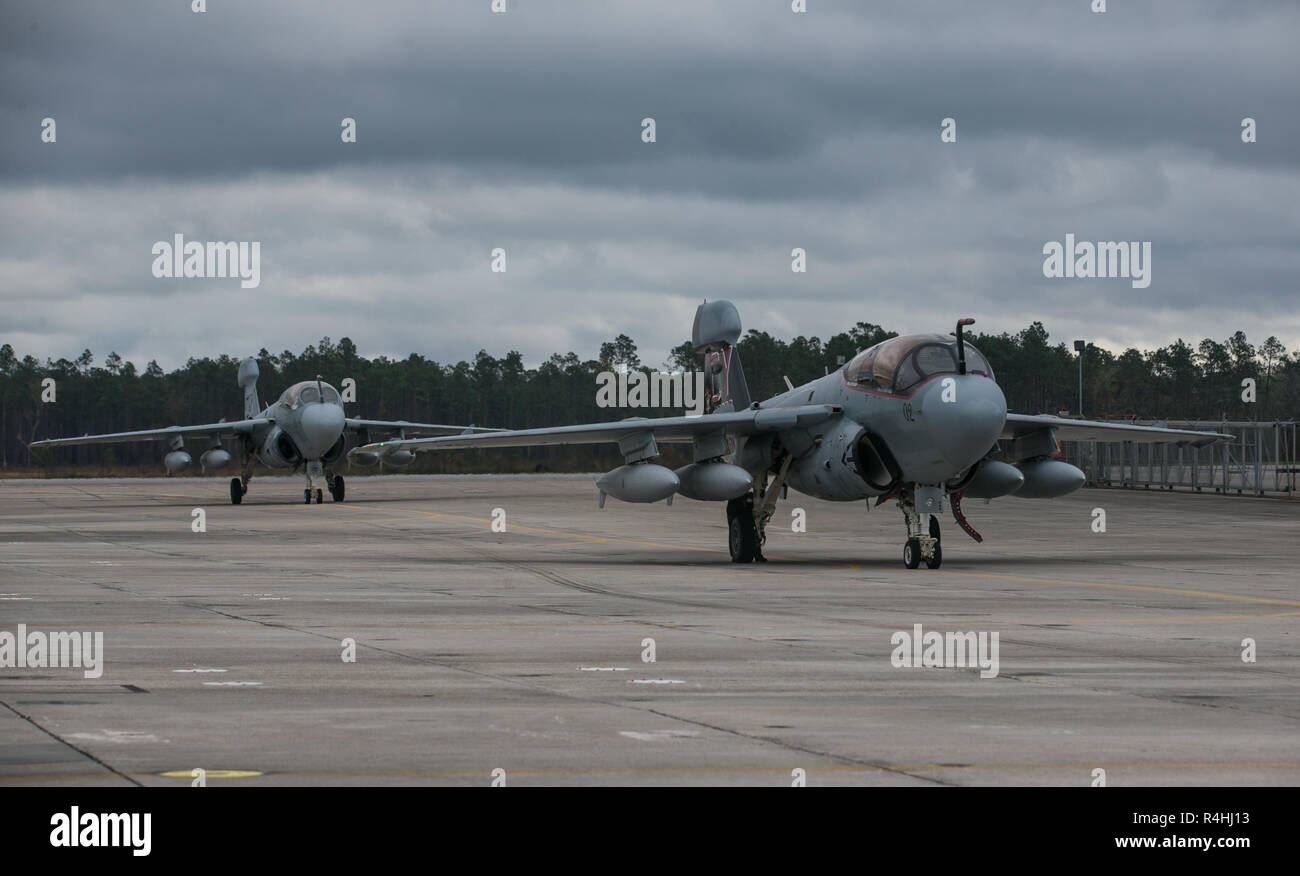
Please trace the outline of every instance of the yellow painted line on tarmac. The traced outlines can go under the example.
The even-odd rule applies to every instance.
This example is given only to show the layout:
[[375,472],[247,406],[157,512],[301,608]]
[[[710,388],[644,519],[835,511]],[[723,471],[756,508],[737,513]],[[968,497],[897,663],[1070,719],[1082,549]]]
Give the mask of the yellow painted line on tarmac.
[[[1300,769],[1300,762],[1114,762],[1090,761],[1070,763],[937,763],[882,765],[857,765],[801,766],[809,773],[869,773],[936,772],[962,770],[1012,771],[1019,770],[1074,770],[1087,771],[1098,767],[1110,770],[1225,769]],[[696,775],[783,772],[800,765],[792,763],[788,766],[706,766],[684,767],[546,768],[505,768],[508,776],[653,775],[658,774]],[[240,777],[341,778],[365,778],[412,777],[419,778],[490,777],[488,770],[468,770],[295,771],[291,770],[239,771]],[[117,778],[111,773],[9,776],[0,777],[0,784],[11,784],[56,781],[79,781]],[[131,778],[165,777],[191,778],[191,771],[174,771],[163,773],[126,773]],[[209,779],[221,771],[207,771]]]
[[[1241,620],[1254,620],[1300,616],[1300,611],[1264,614],[1248,614],[1201,616],[1109,618],[1092,619],[1036,620],[987,620],[983,618],[977,618],[979,624],[994,626],[999,624],[1032,626],[1047,625],[1100,624],[1117,623],[1182,623],[1202,621]],[[927,626],[968,626],[975,620],[969,618],[959,621],[925,621]]]
[[939,569],[937,573],[946,575],[1004,580],[1028,583],[1042,583],[1084,587],[1118,589],[1162,593],[1187,596],[1197,596],[1217,599],[1294,607],[1300,608],[1300,601],[1294,601],[1227,594],[1205,591],[1144,585],[1097,582],[1086,582],[1071,580],[1003,575],[1005,574],[949,571]]
[[[249,770],[205,769],[203,773],[206,779],[232,779],[256,777],[264,775],[263,771]],[[195,770],[179,770],[158,773],[157,776],[172,778],[192,778]]]
[[[928,764],[872,765],[840,765],[803,767],[808,772],[917,772],[970,769],[993,770],[1071,769],[1088,770],[1099,767],[1110,769],[1224,768],[1229,769],[1252,768],[1300,768],[1300,762],[1232,762],[1220,763],[1202,762],[1124,763],[1088,762],[1084,763]],[[716,767],[650,767],[515,769],[505,768],[508,775],[556,776],[598,774],[696,774],[786,771],[792,767],[780,766],[720,766]],[[279,776],[313,777],[424,776],[435,777],[488,776],[484,770],[458,770],[452,771],[311,772],[272,772]]]

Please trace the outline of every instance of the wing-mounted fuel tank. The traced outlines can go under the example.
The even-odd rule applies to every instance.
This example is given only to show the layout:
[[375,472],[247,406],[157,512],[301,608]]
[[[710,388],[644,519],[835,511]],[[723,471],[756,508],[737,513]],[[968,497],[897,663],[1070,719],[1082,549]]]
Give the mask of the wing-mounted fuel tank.
[[1057,459],[1042,458],[1019,463],[1018,468],[1024,479],[1024,484],[1012,494],[1020,498],[1056,498],[1075,491],[1084,484],[1086,477],[1083,471],[1072,465]]
[[287,432],[277,426],[269,432],[259,451],[259,456],[266,465],[273,468],[291,468],[297,465],[302,459],[300,452]]
[[1025,477],[1019,469],[1007,463],[985,458],[977,463],[967,479],[953,490],[960,489],[963,498],[982,499],[991,499],[1013,494],[1025,484]]
[[1047,428],[1016,437],[1011,444],[1010,451],[1024,480],[1023,485],[1012,494],[1020,498],[1056,498],[1067,494],[1081,487],[1087,481],[1084,472],[1074,466],[1060,460],[1060,444],[1053,429]]
[[184,442],[182,437],[178,435],[172,437],[170,441],[170,452],[164,456],[163,463],[168,476],[179,473],[189,467],[192,463],[192,458],[183,448]]
[[678,491],[681,484],[677,474],[663,466],[647,462],[639,462],[624,465],[600,477],[596,482],[600,493],[600,504],[603,508],[606,493],[624,502],[639,503],[652,503],[668,498]]
[[753,485],[753,479],[749,472],[737,465],[723,462],[698,462],[679,468],[675,472],[680,484],[678,492],[688,498],[703,501],[722,501],[740,497],[749,492]]
[[383,454],[380,458],[385,465],[396,467],[404,467],[414,462],[416,455],[413,451],[398,448]]
[[[353,464],[364,467],[377,466],[381,461],[386,465],[394,467],[404,467],[414,462],[416,455],[413,451],[397,448],[380,453],[352,451],[348,455],[348,461]],[[335,461],[327,456],[324,462],[329,463]]]
[[231,455],[223,448],[218,446],[209,449],[201,455],[200,460],[201,471],[205,472],[209,469],[219,470],[224,468],[231,463]]

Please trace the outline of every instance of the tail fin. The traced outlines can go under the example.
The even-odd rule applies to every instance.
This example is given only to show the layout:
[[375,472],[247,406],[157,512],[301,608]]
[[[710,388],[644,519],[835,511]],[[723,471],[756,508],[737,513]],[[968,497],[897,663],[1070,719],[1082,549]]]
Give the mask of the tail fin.
[[261,412],[262,408],[257,394],[256,383],[259,376],[259,369],[255,358],[249,357],[241,362],[238,371],[238,384],[244,391],[244,419],[251,419],[257,417]]
[[738,311],[730,301],[720,300],[710,302],[706,301],[697,308],[692,333],[692,343],[696,351],[705,355],[706,412],[743,410],[749,407],[751,402],[739,356],[735,348],[742,331]]

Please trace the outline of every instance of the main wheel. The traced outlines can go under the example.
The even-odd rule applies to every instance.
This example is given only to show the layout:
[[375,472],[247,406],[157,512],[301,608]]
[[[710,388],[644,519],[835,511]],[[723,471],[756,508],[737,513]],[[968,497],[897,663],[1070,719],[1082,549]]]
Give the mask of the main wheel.
[[934,546],[932,557],[926,560],[926,566],[930,569],[936,569],[940,567],[942,562],[942,553],[940,544],[936,543]]
[[311,504],[311,492],[310,488],[304,489],[304,504]]
[[317,504],[323,504],[323,492],[321,488],[317,488],[315,492],[315,498]]
[[340,502],[344,501],[345,493],[345,485],[343,476],[336,476],[333,481],[330,488],[332,497],[335,502]]
[[918,568],[921,557],[921,551],[919,539],[909,538],[905,544],[903,555],[905,566],[909,569],[914,569]]
[[751,515],[742,514],[732,517],[729,523],[729,550],[733,563],[749,563],[753,561],[757,552],[757,531]]
[[242,483],[240,478],[232,478],[230,484],[230,492],[231,504],[237,505],[241,504],[243,492]]

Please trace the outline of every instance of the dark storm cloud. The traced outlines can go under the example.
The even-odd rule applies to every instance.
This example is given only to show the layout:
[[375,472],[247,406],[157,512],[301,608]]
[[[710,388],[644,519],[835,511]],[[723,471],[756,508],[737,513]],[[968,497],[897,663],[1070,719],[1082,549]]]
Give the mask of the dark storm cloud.
[[[1014,331],[1039,318],[1055,332],[1143,346],[1245,328],[1257,341],[1272,332],[1294,347],[1300,340],[1295,294],[1300,176],[1297,166],[1300,5],[1283,3],[1112,2],[1101,16],[1087,2],[811,3],[807,15],[792,15],[787,2],[510,2],[507,15],[491,15],[488,0],[364,4],[211,0],[201,16],[174,2],[9,2],[0,7],[0,262],[4,276],[2,340],[40,356],[76,355],[84,346],[175,366],[189,356],[298,348],[323,336],[351,335],[365,354],[421,352],[442,361],[519,348],[531,363],[556,350],[592,355],[600,342],[626,330],[654,363],[687,335],[692,307],[702,297],[733,297],[750,327],[826,337],[863,318],[903,330],[938,330],[956,315],[979,315],[981,329]],[[192,239],[262,241],[263,286],[152,278],[150,245],[180,231]],[[1041,247],[1069,232],[1084,240],[1152,240],[1155,282],[1143,291],[1123,281],[1044,280]],[[487,253],[498,245],[509,250],[509,274],[490,274]],[[1241,117],[1258,119],[1259,143],[1240,142]],[[808,274],[789,272],[792,247],[808,249]],[[40,143],[40,119],[57,118],[58,144]],[[357,119],[359,143],[340,143],[339,121]],[[939,121],[957,118],[958,143],[940,143]],[[658,143],[640,142],[642,117],[657,119]]]
[[[1243,162],[1238,125],[1243,114],[1261,118],[1266,132],[1248,160],[1295,166],[1299,131],[1294,88],[1300,69],[1292,44],[1300,13],[1288,4],[1223,4],[1117,3],[1104,15],[1086,14],[1086,3],[817,3],[807,16],[792,15],[785,4],[515,2],[507,15],[491,15],[486,2],[377,4],[221,2],[201,16],[175,3],[19,3],[6,6],[0,79],[4,84],[0,167],[6,176],[241,175],[252,169],[306,170],[345,163],[438,162],[504,177],[562,179],[583,184],[646,184],[743,196],[855,196],[896,178],[869,173],[876,161],[889,171],[932,169],[939,156],[824,151],[835,140],[934,131],[943,116],[956,116],[967,141],[1034,137],[1118,150],[1171,143],[1205,149],[1222,161]],[[45,114],[61,120],[64,146],[54,155],[31,134]],[[345,151],[336,134],[342,117],[358,119],[362,147]],[[658,149],[645,150],[637,137],[642,116],[655,116],[661,129]],[[792,162],[820,158],[817,173],[802,173]]]

